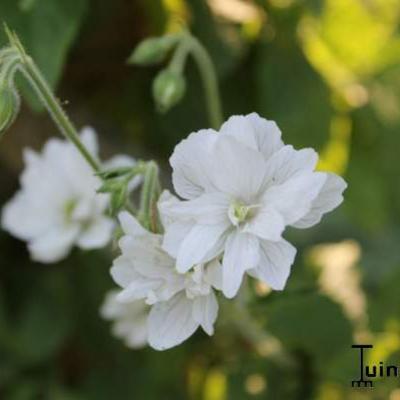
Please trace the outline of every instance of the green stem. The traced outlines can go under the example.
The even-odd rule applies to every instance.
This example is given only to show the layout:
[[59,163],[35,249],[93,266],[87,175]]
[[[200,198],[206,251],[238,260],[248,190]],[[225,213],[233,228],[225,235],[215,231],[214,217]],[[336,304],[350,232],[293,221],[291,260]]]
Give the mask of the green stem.
[[99,164],[82,143],[76,130],[72,123],[69,119],[58,101],[53,94],[49,86],[36,66],[30,57],[22,56],[22,63],[23,67],[21,70],[39,97],[64,136],[72,142],[80,153],[91,166],[95,172],[99,172],[100,168]]
[[219,129],[223,122],[223,117],[221,100],[216,72],[212,61],[207,51],[197,38],[187,33],[184,40],[188,42],[191,53],[198,67],[203,83],[206,99],[206,104],[211,126],[215,129]]
[[173,55],[173,56],[169,65],[169,69],[174,72],[178,74],[182,74],[186,61],[188,55],[190,50],[189,44],[185,35],[180,42],[176,50]]
[[13,32],[5,24],[5,31],[10,43],[10,52],[7,48],[2,51],[3,56],[9,56],[12,54],[17,54],[20,62],[17,68],[22,72],[46,108],[63,135],[73,143],[77,149],[90,165],[96,173],[100,171],[100,166],[97,161],[88,151],[80,139],[78,133],[59,103],[46,81],[30,56],[26,52],[17,35]]

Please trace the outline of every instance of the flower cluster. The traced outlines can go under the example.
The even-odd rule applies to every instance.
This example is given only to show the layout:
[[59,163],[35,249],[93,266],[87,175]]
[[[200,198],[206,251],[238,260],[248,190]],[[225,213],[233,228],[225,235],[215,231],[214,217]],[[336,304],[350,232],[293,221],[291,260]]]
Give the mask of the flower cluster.
[[[126,306],[143,300],[150,307],[146,325],[149,344],[156,349],[165,349],[179,344],[187,338],[200,326],[211,336],[218,311],[218,304],[215,292],[220,290],[227,299],[236,296],[246,273],[277,290],[283,290],[296,254],[296,249],[281,236],[287,226],[304,229],[317,224],[323,215],[337,207],[342,201],[346,184],[342,178],[334,174],[315,171],[319,155],[312,149],[297,150],[282,142],[280,131],[275,123],[261,118],[256,113],[245,116],[232,116],[221,128],[219,133],[213,130],[203,130],[194,133],[177,145],[170,160],[174,188],[182,201],[165,190],[157,203],[164,228],[164,235],[149,233],[128,213],[120,214],[120,221],[125,234],[119,242],[122,255],[115,260],[111,273],[114,280],[121,288],[114,300]],[[126,332],[127,341],[135,328]]]
[[[14,236],[27,242],[29,251],[33,260],[45,263],[50,263],[58,261],[65,257],[74,245],[86,250],[104,247],[111,239],[114,227],[114,221],[105,214],[109,205],[109,195],[95,193],[101,183],[100,179],[94,175],[91,168],[82,157],[72,143],[58,139],[50,139],[46,144],[41,154],[27,148],[24,153],[25,168],[20,179],[21,188],[3,209],[1,221],[2,227]],[[81,141],[92,155],[97,159],[98,149],[96,133],[92,128],[87,127],[81,131]],[[135,160],[126,156],[116,156],[104,164],[107,167],[134,166]],[[130,189],[134,189],[140,182],[136,177],[130,184]]]
[[[118,243],[122,254],[112,262],[111,276],[120,289],[109,292],[101,309],[101,316],[114,322],[112,331],[130,347],[135,348],[148,344],[158,350],[168,349],[183,342],[200,327],[209,335],[213,334],[218,312],[218,295],[229,299],[236,296],[246,275],[256,278],[276,290],[284,289],[297,249],[282,237],[287,226],[302,229],[316,225],[324,215],[342,203],[346,182],[335,174],[315,171],[319,155],[312,149],[296,150],[282,141],[280,131],[276,124],[253,113],[246,116],[234,116],[224,123],[219,132],[209,129],[193,133],[177,145],[170,159],[173,185],[179,198],[164,190],[157,202],[159,223],[145,225],[161,227],[156,233],[144,228],[140,212],[137,218],[127,211],[121,211],[118,217],[123,233]],[[74,244],[82,248],[93,248],[105,245],[111,237],[114,222],[104,214],[110,200],[108,194],[95,194],[101,183],[70,144],[52,139],[46,146],[42,155],[28,151],[25,155],[27,166],[21,178],[22,189],[4,209],[2,223],[9,232],[27,241],[33,258],[45,262],[55,261],[65,256]],[[97,154],[93,131],[85,130],[80,137],[93,155]],[[133,164],[134,160],[118,158],[118,166]],[[138,184],[137,177],[130,188]]]
[[114,280],[122,289],[116,296],[115,300],[129,307],[139,301],[145,302],[149,307],[149,313],[147,321],[142,321],[147,324],[148,342],[155,349],[162,350],[178,345],[192,335],[200,325],[208,335],[213,335],[213,325],[217,317],[218,305],[214,290],[221,289],[222,269],[217,259],[209,262],[195,265],[190,273],[180,274],[175,267],[177,261],[162,249],[162,236],[145,230],[134,217],[127,212],[122,212],[118,217],[124,234],[119,243],[122,254],[115,260],[111,269],[111,274]]

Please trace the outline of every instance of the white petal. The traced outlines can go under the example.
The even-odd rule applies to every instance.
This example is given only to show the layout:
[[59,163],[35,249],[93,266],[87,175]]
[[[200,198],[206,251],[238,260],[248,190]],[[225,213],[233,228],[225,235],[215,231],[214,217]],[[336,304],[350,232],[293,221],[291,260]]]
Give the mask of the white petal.
[[3,207],[1,219],[1,224],[3,228],[16,237],[24,240],[28,240],[45,233],[55,225],[57,224],[59,219],[57,214],[51,204],[46,205],[42,202],[36,202],[22,191],[20,191]]
[[177,205],[178,206],[184,203],[170,193],[169,191],[165,190],[161,195],[158,204],[159,213],[163,226],[165,230],[163,238],[163,243],[162,248],[172,256],[176,258],[178,254],[181,245],[186,236],[189,234],[195,223],[195,221],[178,218],[176,214]]
[[147,343],[147,339],[148,335],[147,330],[147,323],[149,308],[144,301],[141,300],[128,303],[122,303],[117,300],[118,292],[119,291],[113,290],[108,292],[100,310],[100,314],[104,319],[113,321],[112,334],[124,340],[127,346],[134,349],[144,347]]
[[300,172],[313,171],[318,161],[318,155],[312,148],[307,148],[299,150],[295,150],[290,144],[281,148],[278,152],[274,153],[268,161],[267,165],[268,183],[277,185],[283,183],[295,175]]
[[182,222],[178,221],[169,225],[164,233],[162,247],[169,254],[173,257],[177,257],[180,248],[182,243],[185,238],[190,232],[193,227],[193,222]]
[[147,299],[150,292],[154,292],[161,286],[162,282],[155,280],[150,280],[144,277],[138,276],[131,283],[118,294],[117,300],[123,303],[127,303],[141,299]]
[[148,322],[149,338],[148,338],[150,346],[157,350],[165,350],[180,344],[193,334],[199,325],[193,318],[192,314],[193,302],[187,298],[183,293],[176,295],[168,301],[155,304],[151,309]]
[[99,216],[81,233],[76,244],[83,249],[92,249],[99,248],[103,247],[107,245],[111,239],[114,227],[114,223],[112,219],[103,216]]
[[274,153],[280,149],[283,145],[281,138],[281,132],[274,121],[270,121],[260,117],[256,112],[245,116],[231,116],[223,125],[220,130],[221,134],[225,134],[233,136],[237,140],[256,150],[261,152],[263,156],[266,160]]
[[312,203],[319,193],[326,180],[326,174],[318,172],[307,172],[298,174],[279,186],[274,186],[266,191],[263,197],[263,203],[274,208],[281,214],[284,219],[286,225],[292,224],[297,221],[308,213],[312,207]]
[[176,218],[171,211],[176,204],[180,203],[180,200],[175,196],[171,194],[169,190],[164,190],[161,194],[159,198],[157,206],[162,224],[165,230],[172,224],[176,221]]
[[231,196],[234,199],[249,202],[253,201],[255,196],[259,193],[261,187],[265,179],[266,163],[261,153],[246,146],[227,135],[219,137],[217,142],[214,147],[213,157],[208,161],[212,167],[213,173],[212,178],[215,186],[220,191]]
[[[58,177],[59,182],[71,188],[75,195],[81,196],[82,194],[93,195],[95,189],[99,187],[101,183],[100,179],[95,176],[91,167],[77,150],[74,145],[68,142],[55,139],[51,139],[45,145],[42,155],[42,159],[47,168],[46,175],[53,174]],[[93,158],[97,159],[97,140],[96,135],[93,129],[89,128],[82,130],[80,137],[83,143]]]
[[283,290],[290,273],[291,266],[293,263],[296,253],[296,249],[288,242],[284,240],[277,242],[269,242],[265,241],[261,242],[260,251],[260,261],[258,266],[254,269],[247,271],[250,275],[266,283],[275,290]]
[[343,200],[343,193],[347,186],[346,182],[341,177],[327,172],[327,179],[316,199],[312,202],[311,211],[293,224],[294,227],[299,228],[308,228],[320,222],[322,215],[333,210],[340,205]]
[[146,298],[146,303],[151,304],[157,301],[169,299],[177,292],[184,289],[185,277],[176,273],[175,266],[175,260],[162,250],[160,244],[160,238],[156,241],[149,240],[148,237],[141,236],[133,237],[126,236],[120,239],[119,244],[123,253],[123,263],[117,259],[111,270],[112,276],[117,283],[126,288],[120,296],[121,301],[128,301],[135,298]]
[[[137,247],[138,251],[134,258],[123,255],[117,258],[114,262],[110,272],[113,280],[124,289],[118,295],[118,300],[124,302],[128,302],[139,299],[146,299],[147,302],[151,297],[155,301],[162,299],[167,299],[183,288],[184,282],[184,277],[179,275],[175,272],[172,264],[165,268],[156,263],[149,263],[149,257],[151,257],[153,248],[151,246],[145,247],[142,244]],[[142,258],[142,255],[148,259]],[[150,253],[150,256],[145,255]]]
[[[45,202],[48,207],[50,204],[61,204],[72,195],[74,195],[74,191],[72,186],[72,182],[68,174],[62,167],[66,162],[65,158],[66,148],[66,143],[57,139],[50,139],[46,144],[42,155],[34,152],[29,149],[24,149],[24,159],[26,167],[22,173],[20,179],[22,190],[28,196],[40,205],[40,200]],[[51,149],[55,148],[49,155],[46,153],[47,148]],[[52,159],[48,160],[50,155]],[[58,160],[57,163],[52,160]]]
[[149,232],[144,229],[133,215],[126,211],[123,211],[119,213],[118,218],[124,233],[133,237],[138,236],[146,236],[150,234],[150,232]]
[[228,216],[228,212],[230,201],[230,197],[222,193],[215,192],[211,193],[206,193],[201,195],[197,198],[192,200],[179,201],[169,202],[168,204],[164,203],[160,205],[164,215],[166,214],[173,218],[181,220],[193,220],[200,224],[224,224],[228,227],[230,224]]
[[175,190],[182,198],[189,199],[195,198],[201,194],[207,189],[211,187],[209,178],[210,174],[209,161],[209,155],[217,136],[215,131],[210,129],[203,130],[190,134],[187,139],[183,140],[176,146],[170,159],[170,163],[173,169],[172,179]]
[[100,308],[100,314],[102,318],[109,320],[113,319],[121,315],[122,315],[122,310],[124,309],[124,305],[123,305],[116,300],[116,298],[118,294],[118,290],[110,290],[106,295],[103,303]]
[[[226,230],[226,225],[195,225],[183,241],[180,247],[177,258],[177,270],[182,273],[186,272],[196,264],[207,261],[216,256],[209,253],[212,248],[216,245],[220,238]],[[212,258],[207,259],[208,257]]]
[[33,260],[45,263],[57,262],[66,256],[71,249],[79,233],[79,226],[73,225],[69,226],[59,226],[50,230],[46,233],[32,240],[28,245],[31,256]]
[[128,259],[133,268],[142,275],[150,278],[161,279],[169,279],[174,270],[175,260],[170,257],[166,252],[162,250],[160,240],[154,241],[142,236],[136,237],[124,236],[119,240],[119,245],[125,258]]
[[[133,349],[137,349],[145,347],[147,344],[148,333],[147,320],[147,315],[142,315],[135,318],[134,324],[130,330],[129,334],[128,334],[125,342],[127,346]],[[116,331],[118,328],[116,325]]]
[[280,213],[273,208],[268,206],[264,207],[261,207],[250,221],[244,225],[243,232],[251,233],[263,239],[275,241],[281,240],[280,239],[285,227],[285,223],[283,218]]
[[89,126],[84,126],[80,131],[80,137],[82,142],[90,153],[94,156],[96,157],[98,153],[98,145],[97,134],[94,128],[93,128]]
[[135,269],[133,264],[132,264],[130,259],[124,255],[123,255],[116,258],[113,263],[111,270],[110,268],[110,273],[113,279],[117,284],[123,288],[127,287],[131,282],[139,277],[138,273]]
[[205,275],[204,280],[213,287],[218,290],[222,290],[222,266],[218,259],[215,259],[205,265]]
[[243,233],[239,231],[236,231],[228,237],[225,248],[225,252],[223,260],[223,292],[226,297],[231,298],[235,296],[239,289],[242,282],[243,276],[246,270],[251,269],[257,266],[259,261],[259,240],[251,234]]
[[218,310],[218,303],[215,295],[212,290],[209,295],[205,296],[199,296],[194,299],[193,308],[193,318],[197,323],[201,325],[204,331],[209,335],[213,335],[214,331],[214,324],[217,318]]
[[93,198],[85,197],[84,197],[80,199],[79,200],[73,209],[71,217],[74,221],[78,221],[87,220],[91,217],[93,212],[94,206]]

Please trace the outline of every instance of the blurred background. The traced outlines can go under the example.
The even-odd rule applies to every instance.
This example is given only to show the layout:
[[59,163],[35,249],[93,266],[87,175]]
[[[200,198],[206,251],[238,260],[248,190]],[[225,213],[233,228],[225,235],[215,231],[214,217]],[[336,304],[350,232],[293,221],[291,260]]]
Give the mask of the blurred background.
[[[212,55],[220,79],[225,116],[254,112],[278,122],[285,141],[299,147],[313,146],[321,155],[320,168],[342,174],[349,183],[344,204],[316,227],[305,231],[289,231],[286,237],[300,249],[286,291],[272,294],[268,287],[254,284],[250,310],[260,325],[277,338],[295,363],[287,365],[269,357],[264,344],[220,323],[212,339],[200,332],[180,347],[162,353],[149,349],[132,351],[110,335],[110,325],[99,317],[98,309],[107,290],[114,286],[108,273],[113,254],[108,250],[85,253],[75,250],[68,259],[54,266],[31,263],[24,244],[0,231],[0,399],[13,400],[47,399],[55,400],[156,399],[222,400],[251,399],[283,400],[400,399],[399,378],[378,379],[373,389],[351,389],[351,380],[358,377],[358,353],[351,349],[351,343],[372,343],[375,349],[368,353],[367,362],[400,364],[400,0],[0,0],[0,18],[16,31],[53,86],[77,126],[92,125],[99,133],[103,158],[122,151],[138,158],[155,158],[164,166],[166,186],[170,186],[167,159],[175,144],[191,132],[208,126],[201,83],[195,66],[190,62],[187,69],[188,89],[184,101],[166,115],[155,114],[150,85],[159,68],[136,68],[125,63],[135,45],[148,36],[178,30],[183,21],[201,39]],[[54,125],[27,88],[21,84],[24,100],[20,115],[0,143],[0,205],[4,204],[18,188],[18,176],[22,169],[22,149],[27,146],[39,150],[49,137],[57,134]]]

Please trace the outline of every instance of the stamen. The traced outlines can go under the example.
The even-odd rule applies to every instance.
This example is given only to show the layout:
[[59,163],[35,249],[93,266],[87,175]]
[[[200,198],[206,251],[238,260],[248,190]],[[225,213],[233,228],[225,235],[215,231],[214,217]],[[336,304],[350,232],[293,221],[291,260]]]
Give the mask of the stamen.
[[233,225],[237,226],[241,223],[247,220],[252,214],[252,209],[253,209],[258,206],[248,206],[238,201],[234,201],[230,206],[228,212],[228,214],[229,218]]

